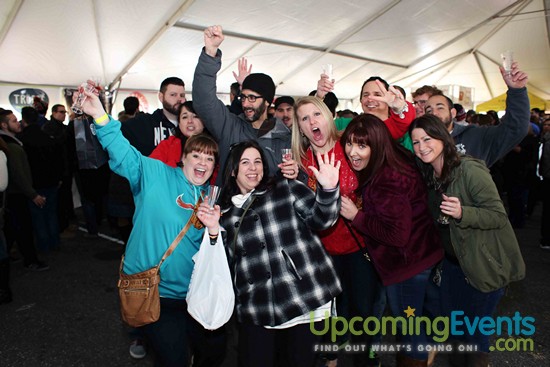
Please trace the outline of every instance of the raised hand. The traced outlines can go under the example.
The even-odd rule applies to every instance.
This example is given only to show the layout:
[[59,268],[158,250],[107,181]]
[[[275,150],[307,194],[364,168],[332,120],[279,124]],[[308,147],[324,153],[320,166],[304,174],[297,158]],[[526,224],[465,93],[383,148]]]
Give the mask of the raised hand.
[[519,70],[519,66],[517,62],[513,62],[511,71],[509,74],[505,72],[504,68],[501,65],[499,68],[503,78],[505,82],[509,88],[522,88],[526,87],[528,80],[528,76],[524,71]]
[[374,80],[380,91],[381,96],[371,96],[370,98],[379,102],[383,102],[387,104],[394,112],[402,111],[406,104],[407,104],[401,92],[392,86],[389,87],[389,90],[386,90],[384,84],[378,80]]
[[325,189],[332,189],[337,187],[339,179],[339,172],[341,161],[335,162],[335,157],[334,153],[330,153],[330,158],[328,153],[321,155],[321,153],[316,153],[317,159],[319,166],[319,170],[313,166],[308,167],[314,174],[319,184]]
[[99,92],[97,88],[100,88],[91,80],[87,80],[88,86],[93,88],[86,88],[80,87],[79,92],[83,92],[86,96],[85,100],[82,103],[82,108],[83,112],[95,119],[99,118],[106,113],[104,108],[99,99]]
[[252,63],[248,68],[248,63],[246,57],[242,57],[242,58],[238,60],[238,74],[234,72],[233,73],[234,76],[237,82],[241,85],[246,77],[251,74],[252,67]]
[[218,25],[213,25],[215,26],[210,26],[204,30],[204,34],[205,52],[210,56],[215,57],[218,49],[221,43],[223,42],[224,38],[222,27]]
[[318,82],[317,87],[316,96],[320,98],[324,98],[328,92],[330,92],[334,90],[334,79],[329,79],[329,76],[323,73],[320,78]]

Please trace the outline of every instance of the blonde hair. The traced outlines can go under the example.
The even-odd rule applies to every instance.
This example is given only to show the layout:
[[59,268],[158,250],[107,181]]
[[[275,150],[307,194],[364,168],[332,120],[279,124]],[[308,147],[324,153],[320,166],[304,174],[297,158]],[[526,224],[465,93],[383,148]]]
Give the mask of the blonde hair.
[[339,138],[339,134],[336,128],[332,114],[326,105],[320,98],[313,96],[306,96],[298,99],[294,105],[294,122],[292,126],[292,131],[291,148],[296,161],[301,169],[306,170],[308,169],[302,165],[302,160],[306,158],[306,151],[311,144],[307,137],[303,136],[299,126],[298,108],[308,104],[312,104],[318,108],[327,122],[328,128],[329,140],[336,144]]

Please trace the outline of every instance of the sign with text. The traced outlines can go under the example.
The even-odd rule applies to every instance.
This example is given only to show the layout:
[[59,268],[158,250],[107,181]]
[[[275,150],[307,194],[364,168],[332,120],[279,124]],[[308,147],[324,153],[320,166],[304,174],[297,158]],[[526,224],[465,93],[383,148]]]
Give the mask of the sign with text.
[[16,90],[10,93],[9,97],[9,101],[11,105],[17,112],[21,112],[21,108],[28,106],[33,106],[34,97],[37,97],[44,101],[44,102],[49,103],[49,98],[46,92],[40,89],[32,88],[25,88]]

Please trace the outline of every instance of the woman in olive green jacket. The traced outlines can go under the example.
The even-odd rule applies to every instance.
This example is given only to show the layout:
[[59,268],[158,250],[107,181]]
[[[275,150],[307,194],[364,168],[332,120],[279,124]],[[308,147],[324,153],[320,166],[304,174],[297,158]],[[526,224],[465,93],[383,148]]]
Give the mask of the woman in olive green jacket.
[[[511,282],[523,279],[525,275],[525,267],[517,240],[498,192],[488,170],[483,162],[466,156],[459,156],[452,138],[439,118],[433,115],[425,115],[414,120],[409,128],[414,150],[429,190],[430,207],[439,224],[438,228],[442,239],[445,255],[442,265],[440,293],[443,316],[449,316],[455,311],[464,312],[455,319],[462,321],[468,317],[471,324],[475,317],[491,317],[506,287]],[[451,365],[470,366],[484,366],[488,365],[489,337],[477,329],[472,334],[462,323],[456,328],[465,332],[459,341],[478,345],[477,353],[454,355],[455,361]]]

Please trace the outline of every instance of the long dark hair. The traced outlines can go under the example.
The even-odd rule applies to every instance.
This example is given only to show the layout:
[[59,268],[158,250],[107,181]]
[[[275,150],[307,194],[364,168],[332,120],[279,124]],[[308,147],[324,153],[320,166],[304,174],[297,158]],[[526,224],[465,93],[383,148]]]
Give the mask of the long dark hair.
[[453,180],[452,173],[453,169],[460,165],[460,157],[456,149],[455,143],[441,119],[434,115],[426,114],[415,119],[409,127],[409,133],[412,137],[412,131],[417,128],[422,129],[433,139],[442,141],[443,145],[443,168],[440,176],[436,182],[432,165],[424,163],[418,157],[416,160],[425,181],[431,189],[437,184],[444,186],[448,185]]
[[223,179],[223,183],[219,201],[220,207],[223,209],[230,207],[232,204],[231,199],[233,196],[241,193],[236,181],[241,158],[245,150],[249,148],[253,148],[259,151],[263,167],[263,177],[256,189],[259,191],[270,187],[272,181],[269,175],[269,168],[266,157],[263,150],[256,141],[244,141],[231,146],[228,158],[227,159]]
[[354,118],[346,128],[340,140],[341,145],[345,149],[347,143],[354,143],[368,145],[371,150],[369,161],[366,168],[356,173],[359,183],[359,188],[370,182],[383,167],[389,166],[400,172],[407,174],[415,171],[414,161],[412,155],[404,148],[397,144],[382,120],[375,116],[370,114],[363,114]]

